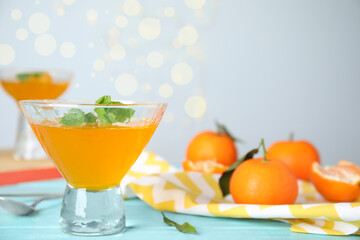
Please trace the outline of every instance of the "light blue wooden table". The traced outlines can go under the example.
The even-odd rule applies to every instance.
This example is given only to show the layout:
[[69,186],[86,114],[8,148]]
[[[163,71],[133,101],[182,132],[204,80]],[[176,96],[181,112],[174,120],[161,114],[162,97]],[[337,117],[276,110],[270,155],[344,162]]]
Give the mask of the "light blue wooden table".
[[[137,199],[125,200],[125,205],[127,221],[127,228],[125,232],[119,234],[102,237],[89,237],[93,239],[167,239],[194,239],[199,240],[224,239],[228,240],[233,239],[291,239],[295,240],[310,239],[320,239],[325,240],[338,239],[360,239],[358,236],[339,237],[333,236],[294,233],[290,231],[288,224],[280,222],[264,220],[235,219],[204,217],[170,213],[166,213],[166,216],[179,223],[187,221],[196,227],[199,233],[195,234],[187,234],[181,233],[163,223],[161,213],[153,209],[145,203]],[[29,239],[38,240],[44,239],[48,240],[55,239],[84,239],[87,237],[73,236],[62,233],[58,226],[58,221],[61,203],[60,199],[45,201],[39,205],[39,210],[35,215],[24,217],[17,217],[0,210],[0,240],[25,240]],[[29,193],[36,192],[41,193],[60,192],[64,189],[65,183],[63,180],[48,181],[29,183],[0,187],[0,193]],[[35,198],[15,198],[29,203]]]

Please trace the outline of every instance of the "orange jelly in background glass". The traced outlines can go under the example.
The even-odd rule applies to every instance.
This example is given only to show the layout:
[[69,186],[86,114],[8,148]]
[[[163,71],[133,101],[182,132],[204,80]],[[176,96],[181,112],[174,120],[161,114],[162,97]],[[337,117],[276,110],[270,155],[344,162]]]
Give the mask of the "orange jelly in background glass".
[[5,91],[9,93],[14,99],[18,101],[22,100],[41,99],[56,99],[66,90],[69,85],[69,80],[66,80],[58,82],[54,82],[52,78],[48,73],[44,72],[37,72],[32,73],[28,73],[18,74],[16,79],[11,80],[7,79],[0,79],[1,84]]
[[98,126],[94,127],[90,124],[87,126],[72,127],[62,126],[51,126],[51,123],[30,124],[41,143],[47,143],[42,146],[58,167],[59,170],[70,185],[76,188],[83,188],[93,191],[104,190],[119,184],[127,172],[139,156],[149,141],[158,125],[152,125],[141,127],[126,127],[110,125],[108,126]]
[[[56,69],[40,69],[12,68],[4,68],[0,70],[0,83],[2,87],[17,103],[21,100],[33,100],[37,99],[41,100],[58,98],[69,86],[73,75],[71,71]],[[17,132],[13,149],[13,155],[16,160],[37,160],[46,159],[46,156],[38,141],[35,137],[29,125],[26,121],[25,116],[19,111]]]

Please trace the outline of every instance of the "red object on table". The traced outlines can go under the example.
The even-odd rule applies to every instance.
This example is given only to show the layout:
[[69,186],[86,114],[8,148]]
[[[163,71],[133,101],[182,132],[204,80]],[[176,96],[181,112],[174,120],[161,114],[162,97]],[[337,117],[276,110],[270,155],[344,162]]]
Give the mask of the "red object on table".
[[12,171],[4,172],[0,172],[0,185],[16,184],[17,183],[36,181],[53,179],[62,178],[62,176],[56,168],[52,167],[51,168],[33,169],[24,170]]

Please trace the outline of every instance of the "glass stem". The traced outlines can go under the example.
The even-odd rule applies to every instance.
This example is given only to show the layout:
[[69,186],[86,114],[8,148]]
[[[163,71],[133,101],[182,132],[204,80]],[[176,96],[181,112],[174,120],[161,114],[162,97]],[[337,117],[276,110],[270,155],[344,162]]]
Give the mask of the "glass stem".
[[14,158],[17,160],[34,160],[45,159],[46,155],[37,139],[36,138],[34,134],[23,113],[19,109],[18,120],[17,132],[16,136],[14,150]]

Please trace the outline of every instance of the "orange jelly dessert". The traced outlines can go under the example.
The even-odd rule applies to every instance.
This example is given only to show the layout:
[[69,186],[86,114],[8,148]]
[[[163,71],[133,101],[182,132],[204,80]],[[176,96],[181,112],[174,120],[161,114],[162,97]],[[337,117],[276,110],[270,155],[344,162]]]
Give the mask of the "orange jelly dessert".
[[31,124],[34,131],[46,151],[58,167],[59,170],[70,185],[76,188],[82,188],[95,191],[107,189],[115,186],[119,184],[124,176],[139,156],[149,141],[155,130],[158,125],[153,125],[142,127],[125,127],[108,124],[99,125],[95,124],[88,124],[80,126],[54,126],[46,122],[39,124]]
[[19,104],[35,134],[43,148],[67,182],[63,199],[59,223],[62,230],[66,233],[77,235],[92,236],[107,235],[120,232],[126,227],[125,215],[120,183],[125,175],[138,158],[158,126],[167,107],[167,103],[120,100],[112,100],[108,94],[95,100],[22,100]]
[[12,81],[3,81],[0,79],[1,84],[6,91],[14,98],[18,101],[22,100],[41,99],[55,99],[61,95],[65,91],[69,85],[69,81],[58,82],[54,82],[49,74],[40,72],[41,73],[30,73],[18,74],[16,79]]

